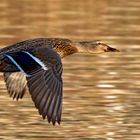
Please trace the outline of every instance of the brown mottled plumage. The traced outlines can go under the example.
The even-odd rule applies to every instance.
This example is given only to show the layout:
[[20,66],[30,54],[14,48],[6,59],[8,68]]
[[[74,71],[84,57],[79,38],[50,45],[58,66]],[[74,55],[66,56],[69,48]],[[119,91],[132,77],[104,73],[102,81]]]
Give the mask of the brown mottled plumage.
[[36,38],[38,39],[33,39],[20,42],[1,49],[0,52],[0,71],[4,73],[4,77],[8,91],[10,95],[14,99],[20,99],[24,96],[26,89],[27,84],[29,91],[37,109],[44,119],[47,117],[48,122],[52,122],[54,126],[57,121],[60,125],[61,118],[62,108],[62,100],[63,84],[61,76],[62,76],[62,67],[61,58],[79,52],[97,53],[110,52],[116,52],[119,50],[112,48],[105,44],[100,42],[94,41],[84,41],[78,42],[67,39],[57,38]]

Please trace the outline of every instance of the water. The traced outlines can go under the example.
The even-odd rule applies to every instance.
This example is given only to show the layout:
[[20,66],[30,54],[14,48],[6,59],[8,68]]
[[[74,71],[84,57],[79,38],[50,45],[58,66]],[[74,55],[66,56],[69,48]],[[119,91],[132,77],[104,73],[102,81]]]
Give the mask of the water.
[[121,53],[93,55],[87,54],[77,54],[68,57],[63,60],[64,71],[63,75],[64,85],[63,113],[61,125],[52,126],[42,119],[38,114],[30,98],[28,92],[22,101],[14,101],[9,98],[1,74],[0,89],[0,139],[7,140],[38,140],[42,139],[55,140],[140,140],[140,98],[139,94],[140,90],[140,37],[140,0],[118,0],[117,2],[114,0],[86,0],[71,1],[61,0],[0,0],[0,46],[4,47],[15,42],[31,38],[42,37],[62,37],[80,40],[102,40],[106,43],[121,50]]

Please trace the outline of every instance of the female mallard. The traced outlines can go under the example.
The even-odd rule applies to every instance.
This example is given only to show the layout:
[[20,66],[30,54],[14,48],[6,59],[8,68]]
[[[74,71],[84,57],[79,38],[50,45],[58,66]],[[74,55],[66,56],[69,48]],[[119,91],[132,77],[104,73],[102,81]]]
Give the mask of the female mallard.
[[47,115],[48,122],[52,122],[53,126],[57,121],[59,125],[61,120],[62,106],[62,100],[63,84],[61,76],[62,74],[62,67],[61,58],[74,53],[81,52],[97,53],[110,52],[117,52],[118,50],[110,47],[106,44],[94,41],[75,42],[68,39],[56,38],[38,38],[36,39],[28,40],[21,42],[15,44],[7,47],[0,50],[0,71],[4,73],[4,77],[8,91],[11,97],[16,98],[17,100],[22,98],[25,92],[26,88],[26,84],[27,84],[29,91],[37,109],[38,109],[44,120]]

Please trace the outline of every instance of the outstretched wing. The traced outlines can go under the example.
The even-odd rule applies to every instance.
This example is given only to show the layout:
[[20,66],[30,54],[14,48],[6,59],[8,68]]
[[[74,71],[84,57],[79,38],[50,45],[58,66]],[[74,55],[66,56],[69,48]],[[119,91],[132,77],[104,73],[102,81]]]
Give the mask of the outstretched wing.
[[47,117],[48,121],[53,123],[54,126],[57,121],[60,125],[62,109],[62,89],[63,85],[61,75],[62,77],[62,67],[61,60],[58,54],[53,50],[49,48],[40,47],[35,51],[29,52],[25,51],[19,52],[12,54],[5,54],[5,56],[11,60],[17,67],[17,68],[25,74],[27,79],[27,83],[33,102],[34,100],[35,105],[38,109],[40,114],[41,114],[44,119]]
[[[39,113],[43,116],[44,120],[47,115],[48,122],[51,122],[51,120],[54,125],[56,121],[60,124],[61,119],[62,105],[62,82],[61,77],[62,69],[61,65],[58,66],[54,68],[55,67],[53,67],[46,71],[42,70],[38,71],[37,73],[32,75],[31,77],[27,77],[27,82],[29,89],[30,92],[33,100],[35,102],[35,106],[39,109]],[[60,76],[59,74],[60,72]]]
[[4,78],[8,92],[11,98],[12,97],[14,99],[22,99],[23,95],[24,96],[26,89],[26,85],[27,83],[26,78],[24,74],[20,72],[12,72],[14,73],[10,72],[5,72],[4,74]]

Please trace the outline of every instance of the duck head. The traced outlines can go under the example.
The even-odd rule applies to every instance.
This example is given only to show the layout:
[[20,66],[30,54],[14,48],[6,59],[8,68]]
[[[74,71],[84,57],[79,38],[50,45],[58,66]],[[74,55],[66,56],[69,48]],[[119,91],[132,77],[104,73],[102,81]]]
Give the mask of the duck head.
[[110,52],[120,52],[118,49],[114,48],[111,47],[106,44],[101,42],[102,41],[86,41],[84,42],[80,42],[80,43],[82,47],[81,48],[81,52],[98,53],[97,54],[99,53]]

